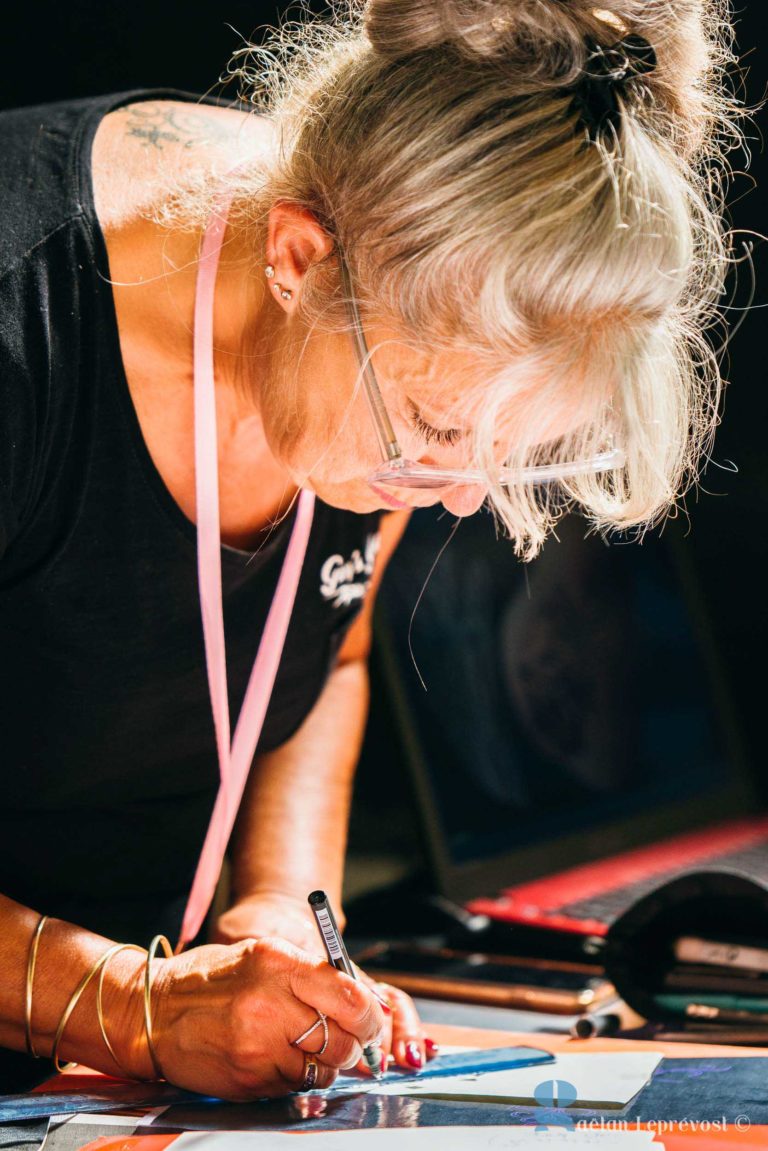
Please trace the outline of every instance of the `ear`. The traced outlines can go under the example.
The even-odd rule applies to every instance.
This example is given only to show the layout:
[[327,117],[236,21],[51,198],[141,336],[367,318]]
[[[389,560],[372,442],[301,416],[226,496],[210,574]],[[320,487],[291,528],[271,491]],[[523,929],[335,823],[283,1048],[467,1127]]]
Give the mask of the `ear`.
[[334,242],[309,210],[281,200],[270,208],[266,250],[267,264],[274,269],[274,275],[269,277],[270,293],[280,306],[289,313],[295,310],[303,285],[306,274],[310,267],[325,258],[333,250]]

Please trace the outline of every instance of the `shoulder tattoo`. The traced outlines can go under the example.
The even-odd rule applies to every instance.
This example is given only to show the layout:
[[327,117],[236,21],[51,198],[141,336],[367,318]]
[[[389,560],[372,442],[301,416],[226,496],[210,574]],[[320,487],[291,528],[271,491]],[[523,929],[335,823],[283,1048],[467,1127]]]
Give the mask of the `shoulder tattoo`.
[[146,104],[130,105],[118,110],[125,115],[124,135],[136,138],[143,147],[163,150],[166,144],[176,144],[188,149],[213,141],[223,142],[233,138],[233,132],[222,125],[217,118],[186,114],[178,109],[159,102],[147,102]]

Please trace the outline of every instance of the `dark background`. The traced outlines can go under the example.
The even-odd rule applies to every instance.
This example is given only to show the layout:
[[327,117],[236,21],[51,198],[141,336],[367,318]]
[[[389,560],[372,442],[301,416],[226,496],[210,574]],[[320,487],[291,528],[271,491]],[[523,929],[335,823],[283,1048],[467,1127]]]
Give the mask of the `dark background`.
[[[223,0],[199,3],[81,0],[23,4],[4,5],[0,36],[0,107],[10,107],[148,86],[169,86],[199,92],[215,88],[232,52],[262,24],[272,21],[286,5]],[[706,491],[687,499],[690,531],[685,545],[697,572],[715,640],[728,673],[728,684],[745,747],[752,761],[761,762],[765,713],[765,664],[768,618],[764,605],[768,483],[766,437],[768,426],[765,332],[768,321],[765,246],[756,238],[754,256],[758,279],[755,307],[746,317],[731,346],[724,370],[730,384],[715,451],[716,462],[734,461],[738,474],[710,465],[703,484]],[[733,225],[748,237],[765,229],[768,176],[764,149],[756,128],[751,132],[753,157],[749,175],[743,175],[744,156],[734,157],[738,175],[731,196]],[[746,102],[755,104],[764,96],[768,53],[759,36],[760,0],[750,0],[739,7],[738,36],[746,73]],[[749,295],[749,269],[742,264],[735,303],[742,307]],[[377,793],[374,784],[363,775],[361,795]],[[391,812],[396,795],[382,805]],[[321,3],[308,5],[321,12]]]

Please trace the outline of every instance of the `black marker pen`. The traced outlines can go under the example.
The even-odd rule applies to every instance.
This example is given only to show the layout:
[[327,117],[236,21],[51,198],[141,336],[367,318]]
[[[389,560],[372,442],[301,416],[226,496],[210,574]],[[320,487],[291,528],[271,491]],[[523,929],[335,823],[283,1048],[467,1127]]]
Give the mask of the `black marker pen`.
[[[336,922],[333,912],[326,895],[323,891],[319,890],[311,893],[307,898],[323,939],[329,961],[336,969],[344,972],[357,981],[357,974],[351,962]],[[378,1043],[366,1045],[363,1051],[364,1060],[371,1073],[377,1078],[381,1078],[381,1051]]]

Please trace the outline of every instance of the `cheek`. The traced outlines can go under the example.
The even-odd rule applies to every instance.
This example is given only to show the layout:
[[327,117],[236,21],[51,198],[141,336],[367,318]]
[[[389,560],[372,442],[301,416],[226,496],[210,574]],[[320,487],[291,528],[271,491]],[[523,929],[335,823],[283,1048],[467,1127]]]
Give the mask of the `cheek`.
[[314,481],[336,485],[364,482],[380,461],[375,449],[371,449],[370,438],[360,434],[360,430],[351,416],[337,426],[328,426],[326,416],[307,410],[300,428],[296,428],[294,434],[283,438],[279,459],[294,472],[311,477]]
[[331,409],[311,403],[305,408],[303,428],[294,451],[305,469],[326,482],[337,483],[364,480],[380,464],[381,460],[370,418],[364,403],[343,401]]
[[275,372],[264,392],[261,411],[266,435],[271,452],[278,462],[291,471],[294,478],[309,471],[313,462],[319,460],[328,444],[328,437],[324,434],[322,409],[318,405],[316,397],[304,386],[304,382],[294,372],[284,370]]
[[364,392],[340,385],[347,376],[354,382],[352,371],[343,372],[321,347],[308,347],[297,368],[287,351],[283,358],[272,357],[272,371],[262,410],[270,448],[277,459],[294,474],[308,475],[322,483],[341,484],[366,478],[382,461]]

